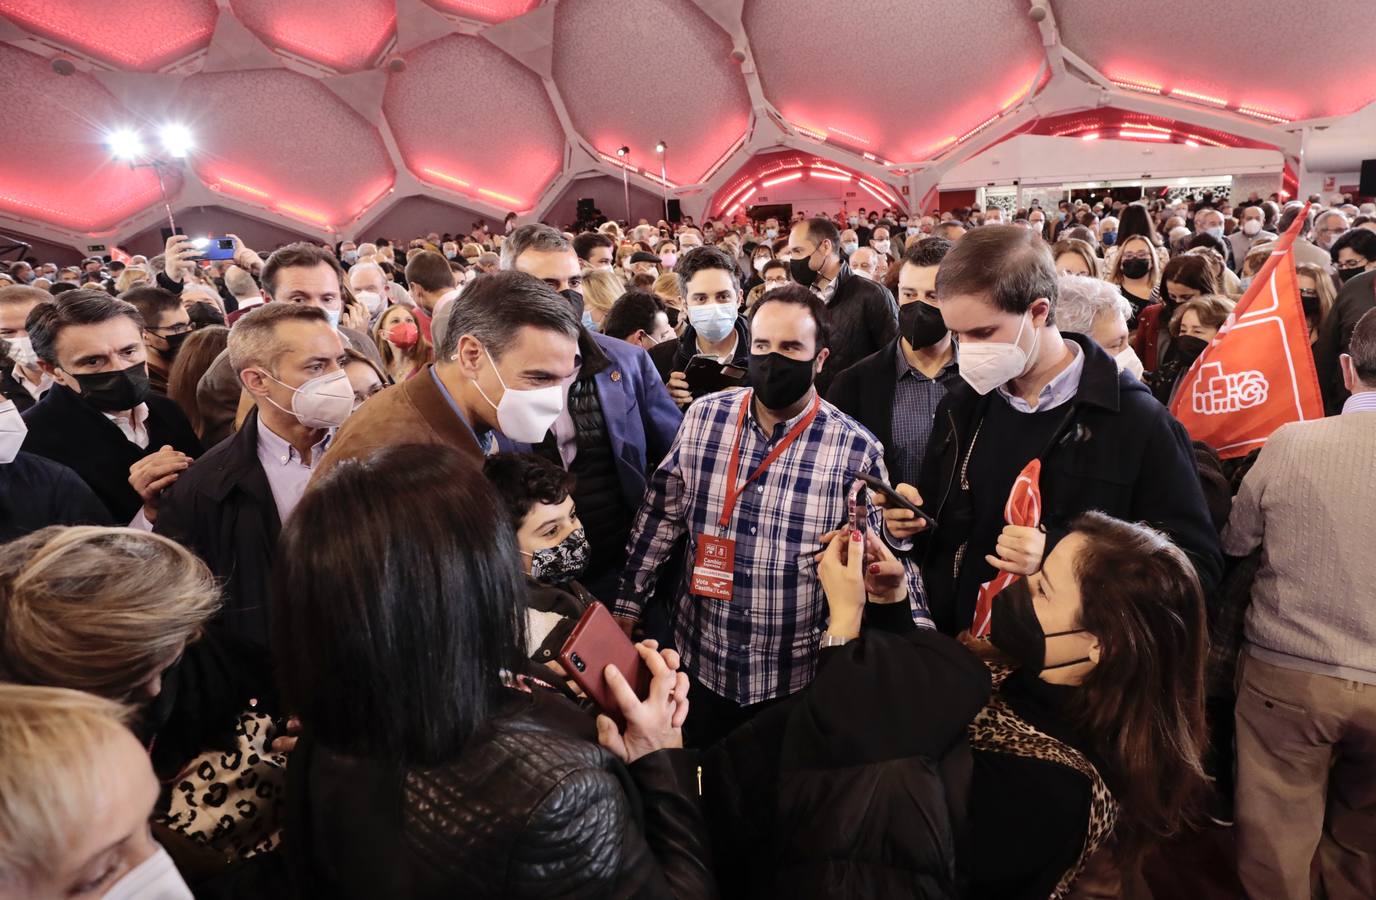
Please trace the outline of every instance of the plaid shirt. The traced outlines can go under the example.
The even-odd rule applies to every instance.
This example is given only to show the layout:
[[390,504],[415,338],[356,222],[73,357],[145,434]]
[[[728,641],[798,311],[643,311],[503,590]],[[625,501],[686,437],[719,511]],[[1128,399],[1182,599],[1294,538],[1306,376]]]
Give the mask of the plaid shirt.
[[897,481],[918,486],[923,460],[934,425],[935,415],[941,399],[945,396],[950,386],[960,379],[956,355],[932,379],[910,365],[905,355],[900,341],[894,341],[897,376],[892,414],[891,434],[898,472],[894,473]]
[[[678,538],[687,535],[687,564],[676,595],[675,642],[689,673],[707,689],[742,706],[801,691],[813,678],[827,607],[813,556],[822,549],[821,536],[847,522],[848,473],[863,471],[887,480],[880,443],[861,426],[828,403],[822,401],[815,421],[741,494],[729,526],[722,532],[719,521],[725,500],[729,460],[745,388],[702,397],[690,407],[668,455],[652,477],[630,539],[627,569],[615,614],[639,618],[644,598],[652,593],[660,569]],[[705,533],[735,540],[734,583],[730,602],[691,595],[689,585],[699,537]],[[806,412],[776,426],[771,436],[763,433],[752,406],[741,444],[737,486],[757,468],[771,449]],[[931,625],[922,601],[917,567],[909,565],[909,596],[916,599],[915,620]],[[883,526],[878,508],[870,508],[870,529]]]

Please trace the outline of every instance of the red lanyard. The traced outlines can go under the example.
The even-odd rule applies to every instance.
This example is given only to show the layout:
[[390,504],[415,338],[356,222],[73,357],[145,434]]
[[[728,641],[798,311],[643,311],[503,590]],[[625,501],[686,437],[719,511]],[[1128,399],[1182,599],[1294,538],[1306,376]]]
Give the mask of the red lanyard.
[[749,406],[753,398],[753,391],[748,391],[743,399],[738,418],[738,425],[729,462],[729,477],[725,500],[719,526],[724,529],[729,525],[737,501],[748,485],[762,474],[814,421],[820,408],[820,395],[814,395],[814,401],[808,413],[790,430],[739,488],[737,484],[741,440],[747,425]]

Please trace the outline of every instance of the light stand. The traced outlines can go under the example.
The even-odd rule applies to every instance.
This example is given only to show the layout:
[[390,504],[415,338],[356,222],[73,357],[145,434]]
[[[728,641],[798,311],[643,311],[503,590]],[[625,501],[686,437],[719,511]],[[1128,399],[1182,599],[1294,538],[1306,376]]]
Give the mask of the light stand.
[[629,163],[628,159],[630,151],[629,146],[622,146],[616,152],[621,159],[622,165],[623,189],[625,200],[625,221],[628,229],[631,224],[631,216],[630,211],[627,167]]
[[130,168],[152,168],[157,178],[164,208],[172,233],[176,234],[176,227],[168,195],[166,190],[163,172],[164,168],[170,168],[172,164],[165,160],[150,157],[147,162],[137,163],[130,161]]
[[664,219],[667,224],[669,221],[669,213],[667,193],[667,167],[666,158],[667,144],[661,140],[656,144],[656,151],[660,155],[661,163],[661,181],[664,211]]

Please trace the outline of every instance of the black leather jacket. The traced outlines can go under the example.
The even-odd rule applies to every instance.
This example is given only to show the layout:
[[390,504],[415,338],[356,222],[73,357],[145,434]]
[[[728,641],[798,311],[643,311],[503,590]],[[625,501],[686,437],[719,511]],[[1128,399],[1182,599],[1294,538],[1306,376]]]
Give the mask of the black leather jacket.
[[683,898],[715,897],[705,826],[698,805],[695,768],[686,750],[660,750],[625,767],[594,741],[591,718],[562,698],[538,689],[535,695],[515,695],[506,715],[489,721],[451,762],[429,769],[345,756],[303,738],[291,758],[284,846],[298,896],[337,899],[387,898]]

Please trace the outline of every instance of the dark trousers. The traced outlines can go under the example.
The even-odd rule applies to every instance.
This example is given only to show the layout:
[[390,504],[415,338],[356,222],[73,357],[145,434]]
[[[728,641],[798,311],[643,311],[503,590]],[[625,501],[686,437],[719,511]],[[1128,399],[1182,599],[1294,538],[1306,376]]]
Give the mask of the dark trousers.
[[704,750],[712,746],[736,728],[748,722],[762,711],[783,701],[787,697],[781,697],[745,706],[741,706],[728,699],[721,697],[690,678],[689,703],[689,713],[683,729],[685,746],[690,749]]

